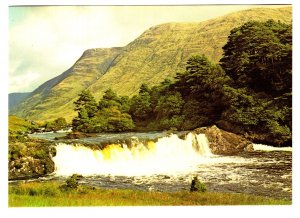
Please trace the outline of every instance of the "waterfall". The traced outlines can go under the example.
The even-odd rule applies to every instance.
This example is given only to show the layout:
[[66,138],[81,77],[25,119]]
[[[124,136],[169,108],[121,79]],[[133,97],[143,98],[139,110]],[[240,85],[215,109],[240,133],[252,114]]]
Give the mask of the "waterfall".
[[174,134],[160,138],[156,142],[150,141],[145,143],[139,142],[138,138],[133,138],[131,145],[123,144],[112,144],[107,146],[102,150],[93,150],[87,147],[79,145],[71,145],[62,143],[58,143],[56,147],[56,155],[53,159],[56,168],[55,173],[58,175],[62,175],[66,176],[74,173],[78,173],[84,175],[121,175],[128,176],[151,175],[161,173],[167,174],[184,172],[195,169],[197,165],[206,160],[212,155],[209,147],[207,137],[203,134],[196,135],[190,132],[183,140]]
[[210,150],[209,146],[209,142],[205,134],[200,134],[196,135],[196,137],[198,144],[200,154],[206,156],[212,156],[211,150]]

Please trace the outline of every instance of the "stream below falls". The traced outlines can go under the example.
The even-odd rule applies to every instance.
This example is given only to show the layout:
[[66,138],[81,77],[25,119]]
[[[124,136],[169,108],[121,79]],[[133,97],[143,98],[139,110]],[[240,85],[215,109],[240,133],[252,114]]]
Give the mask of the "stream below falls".
[[[135,142],[129,145],[120,143],[113,144],[102,150],[93,150],[78,144],[63,142],[56,142],[57,155],[53,158],[57,170],[52,175],[34,180],[40,181],[53,180],[64,180],[74,173],[82,174],[84,178],[78,182],[81,184],[109,189],[134,189],[150,191],[176,191],[189,190],[192,179],[196,176],[205,183],[208,190],[214,192],[244,193],[281,199],[292,199],[292,153],[291,148],[281,149],[263,145],[254,145],[254,151],[232,156],[214,155],[210,153],[207,140],[205,135],[198,135],[188,134],[186,138],[182,139],[175,135],[168,136],[161,133],[148,133],[148,139],[153,141],[139,142],[138,137],[133,137],[134,133],[128,135]],[[94,138],[89,138],[84,142],[98,142],[106,138],[104,133]],[[32,136],[52,140],[55,135],[45,133]],[[111,138],[118,137],[118,134],[107,134]],[[144,139],[147,133],[142,133]],[[120,136],[126,138],[126,133]]]

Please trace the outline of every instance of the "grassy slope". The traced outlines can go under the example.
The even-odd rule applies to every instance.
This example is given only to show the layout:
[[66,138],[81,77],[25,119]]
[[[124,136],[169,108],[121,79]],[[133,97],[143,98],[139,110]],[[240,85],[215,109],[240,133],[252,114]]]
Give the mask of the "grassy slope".
[[21,118],[14,116],[9,116],[8,124],[9,124],[8,128],[10,133],[23,132],[29,131],[29,129],[33,127],[31,123]]
[[175,76],[176,72],[183,70],[186,62],[191,55],[200,54],[205,54],[211,61],[218,62],[222,55],[222,48],[226,43],[230,30],[250,20],[255,20],[264,21],[268,19],[280,20],[284,22],[291,22],[291,10],[287,8],[285,9],[254,9],[233,13],[229,15],[199,23],[171,23],[159,25],[151,28],[145,32],[138,38],[126,47],[125,52],[118,57],[118,62],[101,78],[90,88],[99,98],[106,89],[111,88],[119,94],[126,95],[131,95],[137,92],[140,86],[144,82],[151,84],[158,84],[166,78],[171,78]]
[[241,194],[215,193],[211,192],[201,193],[192,193],[185,191],[169,193],[155,192],[148,192],[132,190],[117,190],[91,189],[80,187],[78,191],[74,191],[64,192],[59,190],[59,182],[50,182],[42,183],[33,182],[21,184],[17,187],[10,185],[9,188],[9,207],[34,207],[57,206],[139,206],[144,205],[155,206],[206,205],[290,205],[292,201],[282,200],[275,200],[273,199]]
[[[102,76],[110,65],[112,60],[119,54],[122,49],[120,48],[108,48],[106,49],[92,49],[85,51],[81,58],[66,72],[67,74],[58,81],[54,81],[50,84],[45,84],[34,91],[30,98],[26,100],[13,112],[20,116],[27,117],[34,120],[53,119],[60,117],[70,118],[68,120],[76,114],[73,111],[73,99],[77,97],[80,92],[89,86]],[[64,108],[67,104],[67,114]]]
[[[179,71],[183,70],[186,61],[192,54],[205,54],[213,61],[218,62],[222,54],[222,48],[226,43],[230,30],[250,20],[256,20],[263,21],[269,19],[280,20],[283,22],[291,22],[291,7],[278,9],[252,9],[234,13],[214,19],[198,23],[171,23],[155,26],[146,31],[139,37],[124,48],[120,54],[115,60],[116,54],[121,51],[104,53],[104,55],[96,54],[87,59],[83,57],[74,65],[74,71],[66,78],[53,87],[47,95],[39,93],[29,99],[15,111],[20,116],[24,116],[36,120],[53,119],[59,117],[64,117],[70,120],[75,114],[73,111],[73,103],[78,93],[88,86],[99,100],[103,93],[107,88],[111,88],[119,94],[124,95],[132,95],[137,92],[141,84],[146,82],[148,85],[158,84],[166,78],[172,78]],[[103,64],[112,63],[107,72],[101,77],[102,72],[97,71],[98,63]]]

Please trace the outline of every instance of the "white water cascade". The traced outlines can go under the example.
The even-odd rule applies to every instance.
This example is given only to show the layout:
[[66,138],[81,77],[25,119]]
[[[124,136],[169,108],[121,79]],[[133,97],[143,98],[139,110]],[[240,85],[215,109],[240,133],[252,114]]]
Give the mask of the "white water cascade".
[[254,150],[267,151],[288,151],[292,152],[292,147],[275,147],[267,145],[259,144],[253,144],[253,146]]
[[160,174],[173,174],[185,172],[194,171],[199,164],[209,162],[212,156],[206,136],[203,134],[196,135],[190,132],[185,139],[181,139],[176,135],[172,135],[158,139],[157,142],[150,141],[145,144],[141,143],[135,138],[130,148],[125,144],[113,144],[109,145],[102,150],[93,150],[87,147],[78,145],[71,145],[60,143],[56,146],[57,153],[53,159],[56,169],[55,171],[56,175],[68,176],[74,173],[78,173],[84,175],[107,175],[130,176],[138,176]]

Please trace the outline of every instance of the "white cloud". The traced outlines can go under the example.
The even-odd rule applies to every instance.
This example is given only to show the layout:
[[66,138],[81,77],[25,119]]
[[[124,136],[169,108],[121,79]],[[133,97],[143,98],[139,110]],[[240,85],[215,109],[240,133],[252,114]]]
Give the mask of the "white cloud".
[[29,71],[28,71],[23,74],[17,77],[15,77],[9,78],[9,85],[11,88],[12,89],[16,91],[14,92],[24,92],[24,88],[26,90],[30,90],[32,85],[37,85],[39,84],[39,80],[41,76],[40,74],[35,72]]

